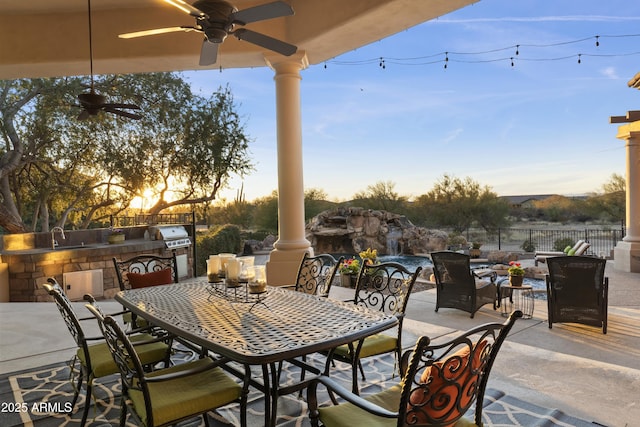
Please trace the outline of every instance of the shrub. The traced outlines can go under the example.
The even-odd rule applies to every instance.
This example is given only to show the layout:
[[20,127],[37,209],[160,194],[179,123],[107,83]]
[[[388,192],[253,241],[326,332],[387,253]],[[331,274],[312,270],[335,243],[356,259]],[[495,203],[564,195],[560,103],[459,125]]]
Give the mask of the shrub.
[[526,239],[521,246],[522,249],[526,252],[535,252],[536,248],[535,244],[532,240]]
[[196,247],[197,257],[195,261],[198,274],[206,271],[206,262],[209,255],[221,253],[239,253],[242,249],[241,244],[242,243],[240,229],[237,225],[225,225],[217,227],[213,227],[203,233],[196,236]]
[[553,249],[556,251],[564,251],[564,250],[567,246],[571,246],[572,248],[575,243],[572,238],[566,237],[568,238],[560,238],[555,240],[554,242]]
[[461,249],[462,246],[466,246],[468,244],[467,241],[465,237],[457,233],[452,233],[450,234],[449,234],[447,243],[450,249]]

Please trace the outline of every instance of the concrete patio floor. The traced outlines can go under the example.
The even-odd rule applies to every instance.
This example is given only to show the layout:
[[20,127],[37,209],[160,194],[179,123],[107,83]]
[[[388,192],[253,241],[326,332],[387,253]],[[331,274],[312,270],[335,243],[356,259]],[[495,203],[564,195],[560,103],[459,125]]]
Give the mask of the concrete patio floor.
[[[609,260],[606,273],[609,278],[609,328],[605,336],[600,329],[576,324],[554,324],[552,329],[548,329],[546,300],[536,300],[533,319],[519,319],[496,360],[488,386],[547,408],[557,408],[569,414],[610,427],[640,426],[640,274],[617,272]],[[74,344],[54,303],[1,303],[0,308],[0,373],[6,373],[68,360],[76,350]],[[468,313],[452,309],[441,309],[435,314],[435,289],[413,293],[408,304],[403,343],[407,348],[412,346],[417,336],[426,335],[434,339],[468,329],[481,323],[504,320],[499,310],[494,312],[491,306],[486,305],[471,319]],[[338,299],[347,299],[352,290],[333,286],[330,297]],[[99,302],[106,311],[117,311],[120,307],[113,299]],[[86,312],[82,302],[74,303],[79,314]],[[87,322],[94,333],[98,333],[97,324]]]

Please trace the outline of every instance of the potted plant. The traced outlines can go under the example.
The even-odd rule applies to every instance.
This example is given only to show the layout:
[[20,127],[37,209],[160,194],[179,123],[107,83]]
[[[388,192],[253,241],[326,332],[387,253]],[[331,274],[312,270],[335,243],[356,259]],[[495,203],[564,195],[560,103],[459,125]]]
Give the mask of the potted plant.
[[360,267],[360,261],[354,257],[347,259],[343,260],[339,267],[339,271],[341,279],[341,285],[344,287],[349,287],[354,288],[356,283],[357,277]]
[[361,258],[366,265],[368,265],[375,264],[377,260],[377,250],[375,249],[367,248],[367,250],[359,253],[360,258]]
[[109,244],[115,244],[124,242],[125,238],[125,237],[124,233],[122,229],[112,228],[110,228],[110,234],[109,234],[107,239]]
[[481,250],[480,249],[482,245],[482,242],[472,242],[471,249],[470,247],[469,254],[471,258],[480,258],[481,254]]
[[511,286],[522,286],[525,272],[524,268],[522,267],[520,263],[514,261],[510,261],[508,270],[509,278],[509,282]]

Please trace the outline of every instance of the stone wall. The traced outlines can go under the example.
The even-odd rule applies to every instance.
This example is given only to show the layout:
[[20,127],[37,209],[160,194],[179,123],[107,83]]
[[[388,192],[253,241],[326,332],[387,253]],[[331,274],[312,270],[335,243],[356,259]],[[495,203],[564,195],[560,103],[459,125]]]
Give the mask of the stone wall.
[[439,230],[429,230],[425,228],[414,226],[405,216],[385,211],[353,207],[326,210],[310,220],[306,227],[306,237],[310,242],[316,253],[357,253],[368,248],[376,249],[380,255],[389,255],[404,254],[409,255],[422,254],[437,250],[442,250],[446,248],[447,240],[447,233]]

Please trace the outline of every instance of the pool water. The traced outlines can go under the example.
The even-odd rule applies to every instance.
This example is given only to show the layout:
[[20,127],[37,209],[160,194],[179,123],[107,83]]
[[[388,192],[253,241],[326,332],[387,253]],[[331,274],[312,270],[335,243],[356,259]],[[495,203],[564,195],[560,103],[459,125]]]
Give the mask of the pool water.
[[385,255],[377,257],[380,262],[395,262],[405,266],[408,270],[413,271],[419,267],[423,268],[427,267],[431,268],[432,264],[431,260],[427,257],[421,256],[399,255]]

